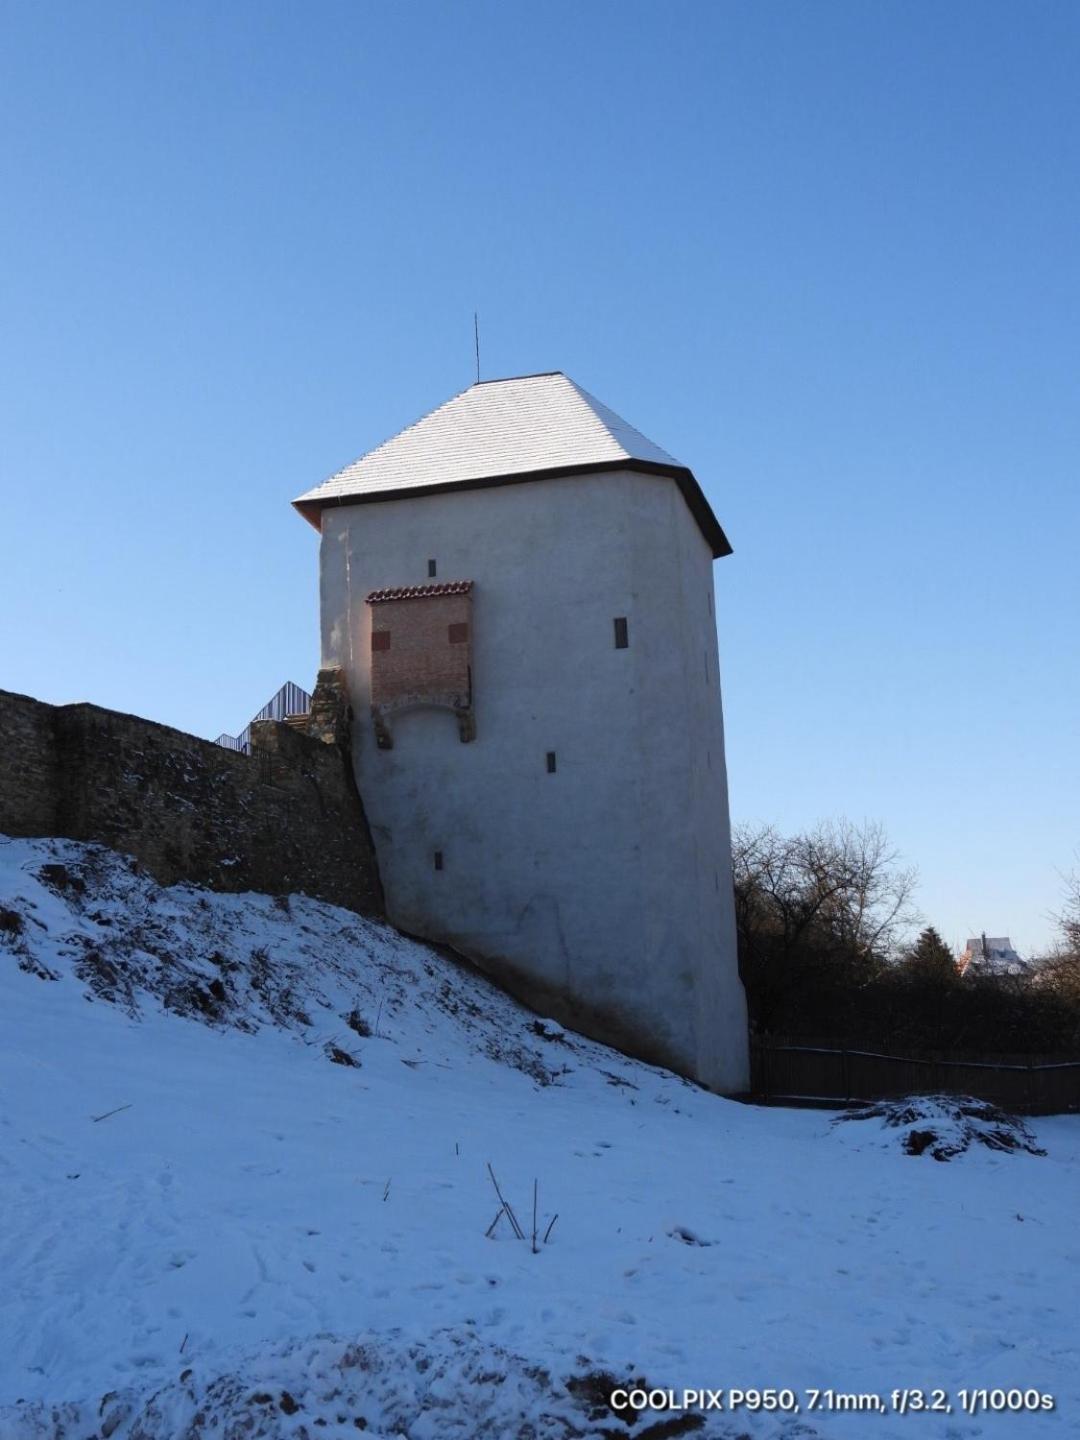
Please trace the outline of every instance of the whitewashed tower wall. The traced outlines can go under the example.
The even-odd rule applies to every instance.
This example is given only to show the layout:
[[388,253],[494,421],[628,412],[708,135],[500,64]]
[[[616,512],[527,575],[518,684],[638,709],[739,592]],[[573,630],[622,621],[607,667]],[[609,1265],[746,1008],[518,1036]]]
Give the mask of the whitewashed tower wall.
[[[344,668],[354,709],[354,764],[380,863],[390,917],[401,929],[458,947],[544,1014],[729,1093],[748,1086],[746,1010],[736,963],[726,776],[710,546],[676,482],[627,468],[348,504],[348,497],[321,512],[322,663]],[[387,735],[372,721],[372,628],[390,630],[378,645],[392,646],[396,603],[371,604],[371,593],[472,581],[470,592],[446,598],[461,628],[467,615],[472,712],[465,722],[449,708],[405,708],[386,717]],[[626,621],[626,648],[616,647],[616,620]]]

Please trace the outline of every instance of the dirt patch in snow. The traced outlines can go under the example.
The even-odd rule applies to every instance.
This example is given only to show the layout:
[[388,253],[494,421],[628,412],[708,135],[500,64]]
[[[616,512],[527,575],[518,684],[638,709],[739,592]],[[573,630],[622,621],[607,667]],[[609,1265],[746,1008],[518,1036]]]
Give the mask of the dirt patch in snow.
[[0,934],[10,938],[17,938],[22,935],[25,927],[23,918],[19,912],[0,904]]
[[1032,1133],[1021,1119],[987,1102],[971,1097],[940,1095],[927,1095],[875,1102],[844,1113],[834,1120],[833,1125],[877,1121],[881,1129],[896,1132],[896,1139],[905,1154],[916,1156],[927,1154],[937,1161],[949,1161],[976,1146],[1000,1152],[1020,1152],[1043,1157],[1047,1152],[1038,1146]]
[[6,952],[12,956],[22,971],[43,980],[55,981],[60,978],[58,974],[43,963],[33,950],[29,935],[28,916],[16,908],[0,904],[0,952]]
[[[483,1340],[467,1328],[435,1332],[428,1341],[407,1340],[397,1333],[351,1341],[328,1336],[280,1344],[254,1353],[225,1373],[202,1375],[195,1364],[184,1369],[175,1381],[148,1393],[128,1389],[80,1404],[10,1406],[0,1413],[5,1440],[60,1440],[93,1435],[105,1440],[340,1440],[364,1434],[365,1440],[566,1440],[668,1440],[692,1434],[704,1440],[748,1440],[744,1432],[705,1412],[613,1411],[608,1400],[619,1386],[651,1390],[656,1383],[632,1371],[620,1377],[579,1356],[577,1371],[565,1376]],[[774,1434],[813,1437],[807,1426],[796,1424]]]

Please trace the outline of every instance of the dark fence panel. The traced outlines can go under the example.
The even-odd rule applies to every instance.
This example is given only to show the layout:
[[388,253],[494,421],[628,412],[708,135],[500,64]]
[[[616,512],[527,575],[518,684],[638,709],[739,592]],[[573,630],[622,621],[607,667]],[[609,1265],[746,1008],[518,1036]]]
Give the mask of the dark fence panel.
[[1080,1111],[1080,1060],[1061,1060],[1044,1057],[1020,1057],[1007,1060],[976,1059],[968,1055],[939,1053],[898,1055],[877,1051],[786,1042],[769,1037],[755,1039],[752,1046],[752,1084],[755,1096],[771,1103],[840,1105],[920,1093],[946,1093],[972,1095],[1016,1112],[1036,1114],[1073,1113]]

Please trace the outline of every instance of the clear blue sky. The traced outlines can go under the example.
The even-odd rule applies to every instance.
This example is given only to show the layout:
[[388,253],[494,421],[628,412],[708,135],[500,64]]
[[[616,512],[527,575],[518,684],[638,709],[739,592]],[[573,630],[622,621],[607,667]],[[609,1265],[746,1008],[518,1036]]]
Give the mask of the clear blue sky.
[[980,928],[1040,944],[1080,843],[1080,83],[1080,7],[1073,3],[474,3],[0,4],[0,606],[0,685],[59,702],[86,698],[210,736],[238,728],[286,677],[310,685],[317,662],[317,535],[289,509],[290,499],[472,380],[472,311],[480,310],[485,377],[561,368],[696,470],[736,548],[717,570],[733,815],[794,829],[832,815],[880,819],[921,876],[920,906],[951,941]]

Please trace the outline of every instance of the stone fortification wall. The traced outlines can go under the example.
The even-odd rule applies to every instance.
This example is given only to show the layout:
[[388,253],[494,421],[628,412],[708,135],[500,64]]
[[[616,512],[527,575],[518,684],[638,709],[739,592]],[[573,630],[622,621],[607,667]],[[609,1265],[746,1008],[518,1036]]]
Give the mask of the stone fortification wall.
[[86,704],[55,706],[0,690],[0,832],[20,836],[54,835],[100,843],[136,857],[163,884],[188,881],[225,891],[299,892],[364,913],[382,914],[382,894],[373,847],[348,756],[348,710],[338,671],[322,673],[312,707],[310,734],[271,720],[254,723],[250,757],[151,721]]

